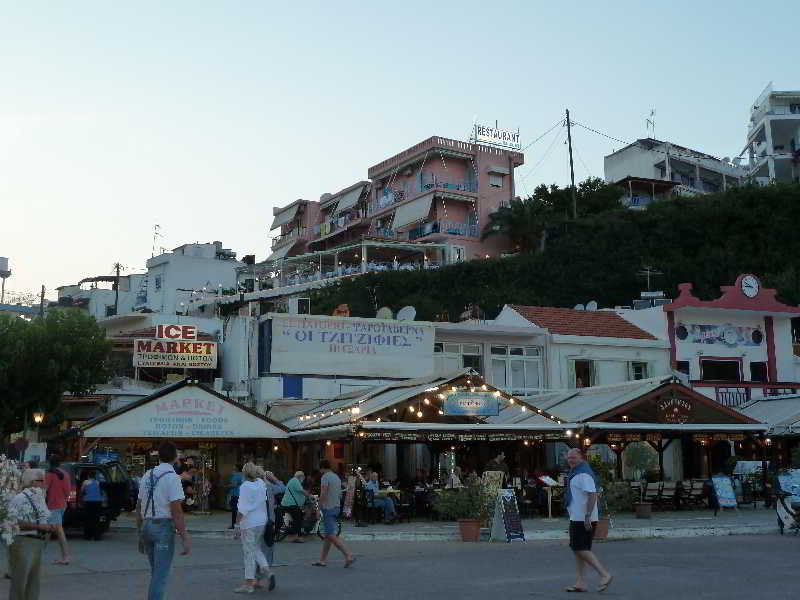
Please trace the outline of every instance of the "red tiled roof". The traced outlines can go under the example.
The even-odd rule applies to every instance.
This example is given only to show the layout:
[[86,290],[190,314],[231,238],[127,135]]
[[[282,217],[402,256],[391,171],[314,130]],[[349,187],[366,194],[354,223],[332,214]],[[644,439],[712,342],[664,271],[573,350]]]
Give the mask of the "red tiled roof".
[[630,323],[615,313],[608,311],[589,311],[560,308],[511,305],[511,308],[533,324],[548,329],[551,333],[563,335],[586,336],[648,340],[657,340],[654,336]]

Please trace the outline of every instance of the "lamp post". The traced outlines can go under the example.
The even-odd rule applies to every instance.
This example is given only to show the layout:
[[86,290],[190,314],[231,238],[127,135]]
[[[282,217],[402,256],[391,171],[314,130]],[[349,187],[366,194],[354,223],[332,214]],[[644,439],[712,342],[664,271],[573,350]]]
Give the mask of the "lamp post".
[[44,419],[44,414],[40,409],[33,413],[33,420],[36,425],[36,432],[37,442],[40,442],[39,435],[39,427],[42,423]]

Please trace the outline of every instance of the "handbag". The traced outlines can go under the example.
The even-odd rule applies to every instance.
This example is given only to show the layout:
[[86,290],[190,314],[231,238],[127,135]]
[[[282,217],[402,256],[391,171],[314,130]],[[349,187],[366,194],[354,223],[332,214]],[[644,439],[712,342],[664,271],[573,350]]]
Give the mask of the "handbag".
[[273,546],[275,539],[275,524],[271,521],[265,525],[263,540],[266,546],[271,548]]

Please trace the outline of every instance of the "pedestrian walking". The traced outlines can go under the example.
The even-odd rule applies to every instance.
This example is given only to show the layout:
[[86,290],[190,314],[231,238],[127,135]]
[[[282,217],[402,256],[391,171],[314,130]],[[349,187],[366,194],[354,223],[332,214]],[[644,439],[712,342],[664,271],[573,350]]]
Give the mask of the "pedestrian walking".
[[306,505],[307,494],[303,486],[305,476],[302,471],[297,471],[292,479],[290,479],[286,486],[286,490],[281,501],[281,505],[291,517],[292,528],[287,539],[288,542],[299,543],[305,542],[301,538],[301,530],[303,518],[303,514],[302,507]]
[[15,516],[20,531],[14,536],[14,540],[9,549],[9,571],[11,582],[9,600],[38,600],[40,588],[40,571],[42,554],[49,534],[56,531],[55,525],[48,523],[50,515],[47,508],[44,494],[45,482],[45,472],[41,469],[28,469],[22,473],[21,490],[9,503],[9,512]]
[[242,464],[236,464],[236,470],[230,476],[229,484],[226,486],[229,491],[229,500],[228,504],[231,511],[231,525],[228,529],[234,529],[236,519],[239,494],[239,486],[244,482],[244,477],[241,472],[242,470]]
[[[261,541],[262,546],[262,550],[270,566],[275,565],[274,550],[275,552],[275,534],[277,525],[275,508],[277,503],[276,496],[285,493],[287,489],[285,485],[270,471],[265,472],[260,468],[260,478],[264,481],[266,489],[267,507],[267,521],[265,527],[265,531]],[[256,575],[257,583],[256,587],[260,587],[260,581],[267,576],[267,572],[258,568]]]
[[275,577],[271,570],[262,547],[265,527],[268,519],[268,510],[267,489],[264,481],[261,477],[266,475],[262,469],[250,461],[244,465],[242,470],[245,480],[240,487],[240,491],[234,537],[241,540],[244,562],[244,583],[234,589],[234,593],[254,593],[255,589],[260,585],[255,577],[258,568],[269,579],[268,590],[273,590],[276,584]]
[[63,526],[63,520],[68,498],[72,490],[72,484],[69,473],[60,468],[61,460],[59,456],[52,456],[50,460],[50,468],[45,476],[46,503],[50,513],[49,523],[55,525],[55,534],[58,540],[61,554],[61,559],[53,561],[56,565],[69,565],[71,558]]
[[95,471],[88,471],[82,484],[80,489],[79,496],[82,502],[84,510],[84,538],[88,540],[99,540],[101,535],[101,529],[100,518],[102,509],[103,493],[97,480]]
[[613,578],[591,550],[594,533],[598,520],[597,493],[593,472],[580,449],[574,448],[567,453],[567,461],[570,467],[565,494],[565,501],[570,521],[569,525],[570,547],[575,554],[577,575],[575,584],[566,588],[566,592],[587,592],[584,576],[585,565],[590,565],[601,577],[598,593],[607,590]]
[[186,528],[182,505],[184,495],[180,479],[172,466],[178,456],[175,445],[167,441],[160,443],[158,452],[160,464],[145,473],[141,480],[136,509],[137,528],[139,532],[139,551],[147,555],[151,571],[151,578],[148,590],[147,600],[162,600],[165,596],[170,570],[174,555],[174,539],[176,530],[182,541],[181,555],[188,555],[191,551],[191,541]]
[[320,463],[320,469],[323,474],[321,480],[321,490],[319,504],[322,515],[322,528],[324,538],[319,561],[312,563],[313,566],[327,567],[327,559],[331,546],[335,546],[345,557],[345,568],[350,568],[355,561],[353,554],[343,543],[337,535],[337,520],[341,510],[341,503],[342,485],[341,480],[331,469],[330,461],[324,458]]

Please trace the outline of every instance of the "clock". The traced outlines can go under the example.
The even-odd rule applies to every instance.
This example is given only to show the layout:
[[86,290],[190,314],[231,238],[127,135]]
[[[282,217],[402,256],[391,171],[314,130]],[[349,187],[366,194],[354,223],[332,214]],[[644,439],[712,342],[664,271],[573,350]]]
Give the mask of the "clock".
[[741,283],[741,288],[742,292],[745,296],[749,298],[753,298],[758,295],[760,288],[760,282],[755,276],[751,275],[747,275],[742,278]]

